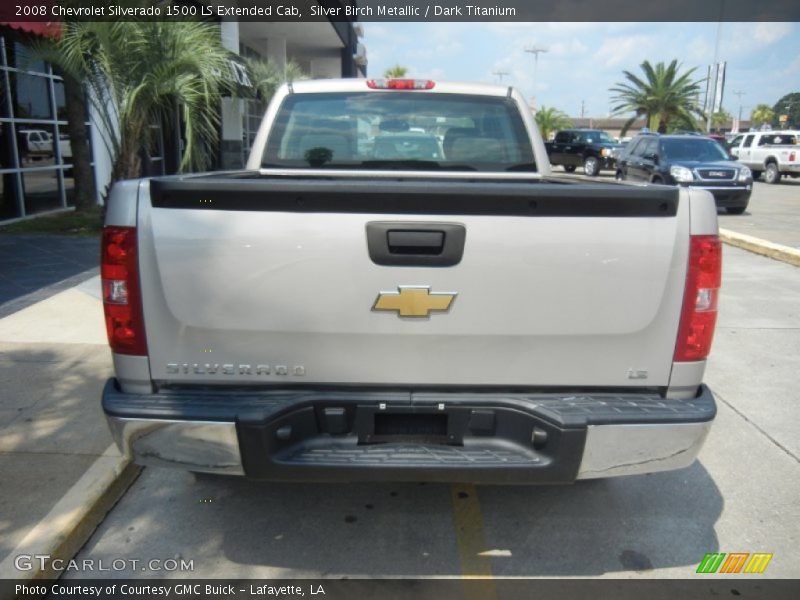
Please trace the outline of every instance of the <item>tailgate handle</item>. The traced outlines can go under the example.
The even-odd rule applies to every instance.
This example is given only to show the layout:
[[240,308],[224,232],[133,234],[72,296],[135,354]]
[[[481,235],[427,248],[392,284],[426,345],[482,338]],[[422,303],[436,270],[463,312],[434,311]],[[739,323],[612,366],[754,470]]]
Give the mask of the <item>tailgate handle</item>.
[[366,227],[367,245],[370,258],[375,264],[386,266],[454,266],[460,262],[463,255],[466,233],[464,225],[457,223],[407,222],[388,221],[384,222],[367,222]]
[[415,254],[440,255],[444,246],[445,233],[442,231],[425,231],[391,230],[387,232],[387,240],[389,252],[393,254]]

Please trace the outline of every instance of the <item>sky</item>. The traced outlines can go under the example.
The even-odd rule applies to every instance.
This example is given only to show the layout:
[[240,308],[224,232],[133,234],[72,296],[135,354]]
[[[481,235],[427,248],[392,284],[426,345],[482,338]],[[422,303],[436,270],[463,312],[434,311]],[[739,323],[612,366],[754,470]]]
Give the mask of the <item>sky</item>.
[[[364,22],[364,42],[367,49],[369,76],[380,76],[386,68],[399,64],[409,68],[409,76],[444,80],[500,83],[502,71],[502,83],[516,86],[529,99],[535,96],[535,106],[552,106],[574,117],[580,116],[583,101],[585,117],[605,117],[609,115],[612,94],[607,89],[624,80],[623,69],[641,74],[639,66],[646,59],[652,63],[677,59],[685,70],[696,66],[695,79],[705,78],[714,58],[717,34],[719,38],[718,61],[728,61],[723,107],[734,116],[739,114],[740,98],[732,92],[741,91],[742,118],[747,119],[753,107],[761,102],[771,106],[786,93],[800,92],[800,23],[582,23],[578,22],[538,23],[497,22],[491,23],[391,23]],[[524,50],[532,46],[548,48],[548,52],[539,54],[534,82],[534,56]]]

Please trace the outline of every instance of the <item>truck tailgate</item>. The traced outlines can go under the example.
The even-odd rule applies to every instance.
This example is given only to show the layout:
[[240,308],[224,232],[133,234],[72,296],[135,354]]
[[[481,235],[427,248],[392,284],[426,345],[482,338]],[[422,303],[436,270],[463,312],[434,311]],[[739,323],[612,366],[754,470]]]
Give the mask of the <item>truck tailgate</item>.
[[[668,385],[683,293],[689,237],[689,214],[676,189],[620,186],[612,184],[401,181],[360,181],[215,177],[155,180],[140,189],[138,224],[144,313],[152,379],[163,383],[234,384],[373,384],[407,386],[480,385],[543,387],[651,387]],[[465,229],[463,256],[450,266],[375,264],[366,243],[368,223],[408,223],[460,225]],[[404,286],[454,296],[448,311],[431,311],[428,317],[403,317],[398,310],[373,310],[380,295],[396,297]]]

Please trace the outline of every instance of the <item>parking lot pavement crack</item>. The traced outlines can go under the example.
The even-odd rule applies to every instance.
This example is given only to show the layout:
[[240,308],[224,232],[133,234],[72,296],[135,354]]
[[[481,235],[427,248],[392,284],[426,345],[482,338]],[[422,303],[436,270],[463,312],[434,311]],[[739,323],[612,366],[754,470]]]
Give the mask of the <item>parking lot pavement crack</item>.
[[800,458],[774,438],[745,414],[730,403],[717,393],[715,393],[715,397],[718,401],[723,403],[764,436],[772,443],[797,462],[800,463]]

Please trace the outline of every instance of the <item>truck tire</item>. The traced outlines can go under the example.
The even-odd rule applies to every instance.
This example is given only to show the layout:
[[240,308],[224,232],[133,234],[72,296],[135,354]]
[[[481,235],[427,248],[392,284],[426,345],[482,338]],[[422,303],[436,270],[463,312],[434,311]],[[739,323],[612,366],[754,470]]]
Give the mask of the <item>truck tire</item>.
[[748,206],[742,206],[740,207],[729,207],[726,209],[728,214],[739,215],[743,214]]
[[566,172],[571,173],[575,171],[576,167],[577,166],[571,165],[564,165],[563,167]]
[[764,174],[765,182],[769,184],[776,184],[780,182],[781,176],[778,166],[775,162],[771,162],[766,165]]
[[591,156],[587,156],[584,160],[584,174],[588,176],[595,176],[599,173],[600,169],[600,163],[597,157]]

